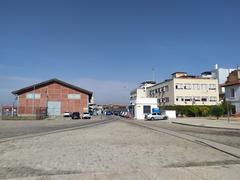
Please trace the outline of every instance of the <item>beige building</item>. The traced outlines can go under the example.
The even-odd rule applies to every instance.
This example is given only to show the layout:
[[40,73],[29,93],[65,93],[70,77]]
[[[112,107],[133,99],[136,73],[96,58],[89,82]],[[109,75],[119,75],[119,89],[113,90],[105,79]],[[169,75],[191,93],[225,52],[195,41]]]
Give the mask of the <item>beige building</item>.
[[156,84],[156,82],[154,81],[145,81],[141,83],[139,87],[138,87],[132,91],[130,93],[130,101],[134,101],[138,98],[147,98],[147,88],[148,88]]
[[187,73],[183,72],[177,72],[172,74],[172,78],[164,81],[164,82],[159,83],[147,88],[147,96],[153,98],[157,98],[158,106],[177,105],[215,105],[219,103],[219,97],[218,80],[214,79],[187,75]]

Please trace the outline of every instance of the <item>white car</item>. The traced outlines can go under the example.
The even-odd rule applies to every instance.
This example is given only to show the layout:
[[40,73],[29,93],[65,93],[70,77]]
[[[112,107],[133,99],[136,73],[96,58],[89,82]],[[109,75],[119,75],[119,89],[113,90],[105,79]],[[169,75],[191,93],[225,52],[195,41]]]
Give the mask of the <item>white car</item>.
[[84,114],[83,112],[82,119],[90,119],[91,117],[91,115],[89,113],[85,112]]
[[66,117],[70,117],[71,115],[71,113],[69,112],[64,112],[63,116]]
[[162,120],[168,119],[168,116],[164,115],[163,115],[160,113],[150,113],[152,114],[148,114],[146,117],[147,120],[151,120],[164,119]]

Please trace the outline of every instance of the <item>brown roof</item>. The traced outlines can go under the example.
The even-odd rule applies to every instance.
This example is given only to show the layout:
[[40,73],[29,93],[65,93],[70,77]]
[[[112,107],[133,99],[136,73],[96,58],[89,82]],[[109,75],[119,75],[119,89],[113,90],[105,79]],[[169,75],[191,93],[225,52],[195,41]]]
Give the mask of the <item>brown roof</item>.
[[240,80],[236,81],[234,81],[226,83],[220,86],[224,87],[229,86],[236,85],[240,84]]
[[42,87],[49,84],[53,83],[57,83],[62,85],[76,90],[87,94],[91,96],[92,96],[93,93],[90,91],[86,90],[74,85],[70,84],[58,79],[54,78],[55,79],[52,79],[39,83],[23,88],[12,92],[12,94],[16,94],[18,95],[23,93],[26,92],[33,90],[35,88]]

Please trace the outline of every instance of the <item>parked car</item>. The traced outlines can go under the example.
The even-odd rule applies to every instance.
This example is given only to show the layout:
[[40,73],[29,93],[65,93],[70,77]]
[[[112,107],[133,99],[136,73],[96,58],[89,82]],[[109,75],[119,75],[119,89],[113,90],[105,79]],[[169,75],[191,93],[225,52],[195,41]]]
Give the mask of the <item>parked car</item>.
[[71,113],[69,112],[64,112],[63,116],[66,117],[70,117],[71,115]]
[[106,115],[109,116],[114,114],[110,111],[106,111]]
[[152,120],[163,119],[163,120],[168,119],[168,116],[164,115],[160,113],[152,113],[147,115],[144,117],[148,120]]
[[72,115],[72,119],[80,119],[80,113],[78,112],[73,112]]
[[120,111],[115,111],[112,113],[116,116],[119,116],[120,115]]
[[90,113],[85,112],[84,114],[83,112],[82,119],[90,119],[91,117]]

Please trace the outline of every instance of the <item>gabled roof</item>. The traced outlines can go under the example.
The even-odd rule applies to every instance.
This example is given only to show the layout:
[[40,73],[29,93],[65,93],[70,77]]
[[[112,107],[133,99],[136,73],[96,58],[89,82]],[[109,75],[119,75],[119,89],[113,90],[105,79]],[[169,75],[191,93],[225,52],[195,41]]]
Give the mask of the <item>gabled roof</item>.
[[54,78],[55,79],[49,79],[51,80],[44,81],[40,83],[34,84],[30,86],[17,90],[12,92],[12,94],[17,95],[30,91],[34,90],[34,88],[37,88],[42,87],[49,84],[53,83],[57,83],[62,85],[76,90],[87,94],[91,96],[92,96],[93,93],[90,91],[86,90],[74,85],[70,84],[58,79]]
[[236,85],[240,85],[240,80],[236,81],[230,82],[220,85],[223,87],[232,86]]

